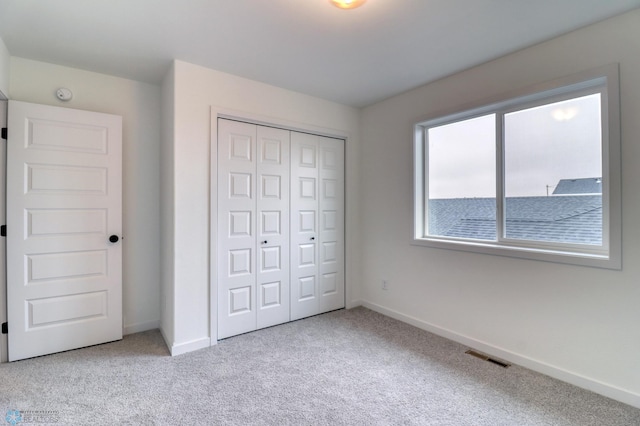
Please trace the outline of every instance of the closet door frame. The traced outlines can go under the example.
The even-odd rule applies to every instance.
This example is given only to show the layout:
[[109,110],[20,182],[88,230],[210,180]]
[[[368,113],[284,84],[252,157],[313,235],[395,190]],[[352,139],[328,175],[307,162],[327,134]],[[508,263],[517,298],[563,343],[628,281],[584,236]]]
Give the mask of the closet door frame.
[[347,157],[349,138],[348,132],[309,125],[287,120],[282,120],[242,111],[233,110],[216,106],[211,106],[210,115],[210,189],[209,266],[209,312],[210,346],[216,345],[218,340],[218,242],[218,165],[217,147],[218,141],[218,118],[240,121],[261,126],[269,126],[291,131],[307,133],[344,140],[345,161],[343,178],[344,192],[344,237],[345,241],[344,260],[344,295],[346,308],[352,307],[348,301],[349,287],[349,263],[347,256],[349,243],[348,208],[347,201],[348,197],[347,188]]

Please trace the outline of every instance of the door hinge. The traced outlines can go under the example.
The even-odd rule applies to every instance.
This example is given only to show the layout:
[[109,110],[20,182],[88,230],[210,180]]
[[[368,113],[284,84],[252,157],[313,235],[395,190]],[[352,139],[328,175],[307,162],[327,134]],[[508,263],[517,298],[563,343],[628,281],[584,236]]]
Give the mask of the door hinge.
[[5,127],[1,129],[1,138],[5,140],[7,140],[8,136],[8,131],[6,127]]
[[2,237],[6,237],[6,225],[1,225],[0,228],[0,236]]
[[3,322],[1,328],[1,334],[8,334],[8,324],[7,322]]

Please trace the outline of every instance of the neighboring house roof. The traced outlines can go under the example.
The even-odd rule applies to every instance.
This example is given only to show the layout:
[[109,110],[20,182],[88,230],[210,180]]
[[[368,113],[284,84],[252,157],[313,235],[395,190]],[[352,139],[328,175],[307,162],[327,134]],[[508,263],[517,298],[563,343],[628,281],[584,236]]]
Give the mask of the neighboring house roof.
[[[602,245],[602,197],[598,195],[566,195],[547,197],[515,197],[506,199],[506,227],[507,237],[516,239],[598,245]],[[496,231],[495,198],[465,198],[463,199],[439,199],[429,200],[429,233],[433,235],[490,240],[496,240]]]
[[602,180],[599,176],[594,178],[566,179],[561,179],[553,192],[553,195],[565,195],[588,194],[602,194]]

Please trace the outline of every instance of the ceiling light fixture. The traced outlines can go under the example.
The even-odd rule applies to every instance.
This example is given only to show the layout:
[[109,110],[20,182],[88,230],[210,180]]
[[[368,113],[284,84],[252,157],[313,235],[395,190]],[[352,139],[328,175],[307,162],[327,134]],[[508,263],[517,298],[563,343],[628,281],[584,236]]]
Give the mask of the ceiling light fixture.
[[342,9],[353,9],[358,7],[362,5],[367,1],[365,0],[330,0],[331,3],[335,6]]

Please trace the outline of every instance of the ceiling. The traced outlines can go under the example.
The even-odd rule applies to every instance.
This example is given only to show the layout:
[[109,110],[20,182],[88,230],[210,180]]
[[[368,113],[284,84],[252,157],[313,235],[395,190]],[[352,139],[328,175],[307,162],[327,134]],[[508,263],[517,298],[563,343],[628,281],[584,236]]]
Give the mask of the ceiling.
[[426,83],[609,17],[640,7],[639,0],[369,0],[359,9],[341,10],[330,5],[328,0],[0,0],[0,35],[11,55],[154,83],[160,83],[173,58],[348,105],[362,107]]

